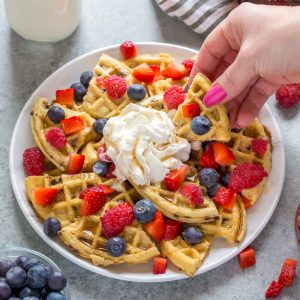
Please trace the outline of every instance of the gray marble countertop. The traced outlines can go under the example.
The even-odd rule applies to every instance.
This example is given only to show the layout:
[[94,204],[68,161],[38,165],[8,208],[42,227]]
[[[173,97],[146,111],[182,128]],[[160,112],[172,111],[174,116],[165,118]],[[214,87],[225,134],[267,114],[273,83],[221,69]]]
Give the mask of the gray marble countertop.
[[[79,28],[68,39],[56,44],[40,44],[26,41],[10,30],[5,18],[3,1],[0,1],[0,130],[0,222],[1,226],[0,247],[21,246],[38,250],[53,259],[65,272],[69,280],[72,296],[74,300],[116,299],[212,299],[233,300],[247,299],[252,300],[263,299],[266,288],[271,281],[277,278],[283,262],[286,257],[299,258],[299,253],[294,234],[294,216],[300,197],[299,171],[300,159],[300,144],[299,131],[300,121],[297,109],[286,111],[279,110],[273,100],[269,103],[282,131],[286,152],[286,177],[283,192],[278,206],[269,223],[253,244],[257,255],[257,265],[245,271],[241,270],[235,258],[220,267],[202,275],[174,282],[156,284],[124,282],[103,277],[89,272],[75,265],[48,247],[33,230],[22,214],[15,199],[11,186],[8,167],[8,157],[11,135],[19,113],[27,99],[40,83],[59,67],[82,54],[101,47],[119,43],[129,38],[135,41],[153,41],[174,43],[197,49],[201,44],[203,38],[193,33],[183,24],[165,15],[158,9],[152,0],[137,0],[99,1],[84,0],[83,15]],[[300,299],[299,277],[292,287],[284,290],[280,299]]]

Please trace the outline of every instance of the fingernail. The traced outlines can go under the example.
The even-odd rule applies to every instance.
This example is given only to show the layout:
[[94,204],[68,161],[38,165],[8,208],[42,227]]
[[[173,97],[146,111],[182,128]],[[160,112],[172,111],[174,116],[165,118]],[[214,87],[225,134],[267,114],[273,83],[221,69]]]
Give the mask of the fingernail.
[[226,91],[220,86],[221,85],[216,84],[208,91],[204,97],[203,101],[206,106],[212,106],[217,104],[224,100],[227,95]]

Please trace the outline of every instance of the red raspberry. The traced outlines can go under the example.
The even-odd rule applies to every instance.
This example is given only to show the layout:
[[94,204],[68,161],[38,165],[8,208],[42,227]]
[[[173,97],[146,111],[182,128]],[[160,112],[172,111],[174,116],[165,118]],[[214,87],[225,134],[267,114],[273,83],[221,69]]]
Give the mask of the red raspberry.
[[134,44],[131,40],[130,40],[123,42],[120,46],[120,50],[125,60],[133,57],[136,56],[136,48]]
[[262,181],[264,177],[268,176],[268,174],[264,169],[262,166],[247,162],[243,163],[242,163],[235,168],[234,169],[231,174],[230,178],[229,187],[233,189],[235,192],[239,192],[244,189],[249,189],[254,187]]
[[278,296],[281,292],[283,288],[283,285],[280,284],[275,281],[272,281],[271,285],[269,286],[267,292],[266,290],[265,297],[268,298],[277,298]]
[[40,149],[36,147],[32,147],[25,150],[23,154],[23,164],[27,175],[31,176],[35,176],[40,175],[44,172],[44,168],[45,158],[43,154]]
[[181,87],[174,85],[173,85],[166,90],[163,95],[164,101],[169,109],[177,109],[182,102],[184,101],[185,97],[185,92]]
[[254,139],[251,141],[251,145],[252,151],[260,155],[264,155],[267,150],[268,144],[269,146],[269,141],[264,139]]
[[127,90],[127,84],[125,79],[119,76],[115,75],[112,75],[103,80],[103,86],[107,93],[110,98],[115,99],[121,98],[126,92]]
[[294,83],[290,84],[287,84],[283,85],[276,91],[276,95],[277,103],[284,108],[289,108],[295,105],[300,99],[300,84]]
[[133,208],[131,205],[127,204],[120,204],[106,211],[104,215],[101,218],[102,231],[106,238],[110,238],[115,236],[119,234],[123,231],[125,227],[131,224],[134,220],[134,215]]
[[166,219],[165,221],[166,227],[165,233],[163,239],[166,240],[174,240],[177,236],[181,234],[182,230],[182,223],[179,221],[174,220],[170,219]]
[[192,69],[194,64],[194,60],[192,59],[186,59],[181,62],[181,63],[185,68],[188,75],[190,75]]
[[201,189],[197,185],[193,184],[186,184],[181,190],[180,192],[181,194],[189,199],[189,203],[193,206],[202,205],[204,201],[204,198]]
[[67,140],[65,135],[62,129],[58,128],[52,128],[46,132],[45,137],[48,143],[55,148],[60,149],[66,146]]

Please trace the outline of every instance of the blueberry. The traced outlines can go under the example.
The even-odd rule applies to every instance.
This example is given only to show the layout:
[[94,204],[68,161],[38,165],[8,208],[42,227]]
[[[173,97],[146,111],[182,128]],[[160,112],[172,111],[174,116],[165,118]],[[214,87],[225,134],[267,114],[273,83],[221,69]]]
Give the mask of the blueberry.
[[207,190],[209,197],[213,198],[216,194],[219,189],[220,189],[221,185],[217,183],[218,184],[216,184],[212,186],[207,188]]
[[61,229],[61,225],[60,221],[56,218],[55,217],[51,217],[45,220],[43,225],[44,231],[46,235],[51,237],[59,235],[58,234],[58,233]]
[[45,299],[47,295],[51,292],[46,286],[45,288],[43,288],[40,292],[40,296],[43,298],[41,299]]
[[24,268],[24,263],[28,261],[30,258],[26,256],[21,256],[17,257],[15,261],[16,265],[22,268]]
[[109,163],[107,162],[101,161],[96,162],[93,166],[93,172],[98,175],[103,177],[106,176],[107,173],[109,168]]
[[94,122],[93,126],[93,130],[101,137],[103,137],[103,130],[108,120],[107,118],[100,118],[102,119],[98,119]]
[[138,101],[144,99],[146,95],[146,91],[145,87],[140,84],[131,84],[133,85],[129,85],[127,90],[127,94],[129,98],[129,99],[133,100],[137,100]]
[[32,258],[28,259],[28,260],[24,262],[23,267],[27,272],[31,267],[33,267],[35,265],[36,265],[40,263],[36,258]]
[[201,242],[203,239],[203,233],[198,229],[194,227],[190,227],[183,231],[182,234],[183,238],[188,244],[192,245],[201,243]]
[[224,186],[228,187],[230,178],[230,173],[228,172],[224,173],[223,173],[221,177],[221,182],[222,182]]
[[38,290],[35,290],[28,287],[24,287],[21,291],[20,290],[19,297],[22,299],[26,297],[38,297],[39,299],[40,295],[40,294]]
[[134,207],[134,215],[137,221],[140,223],[144,224],[150,222],[154,217],[156,212],[156,208],[155,206],[150,200],[146,199],[142,199],[137,202]]
[[15,262],[8,260],[2,260],[4,261],[0,261],[0,277],[4,277],[9,269],[10,269],[15,266],[16,266]]
[[3,281],[1,281],[0,284],[0,299],[7,299],[11,296],[12,292],[11,288],[8,283],[7,283]]
[[61,107],[57,106],[51,106],[47,112],[47,115],[49,119],[53,122],[57,124],[61,122],[65,117],[65,113],[63,109]]
[[191,130],[192,130],[194,134],[199,135],[203,135],[207,133],[210,129],[211,125],[210,121],[206,118],[202,116],[197,116],[192,119],[191,126]]
[[21,268],[17,266],[15,266],[8,270],[6,274],[6,280],[9,285],[13,288],[21,288],[24,284],[26,280],[26,272]]
[[48,277],[49,277],[51,273],[53,273],[54,272],[52,268],[49,266],[45,266],[46,271],[47,269]]
[[27,274],[28,282],[28,286],[31,288],[37,289],[45,287],[47,283],[48,279],[48,272],[45,267],[44,267],[41,265],[36,265],[34,266],[28,270]]
[[53,291],[57,291],[57,292],[61,291],[65,288],[67,284],[67,280],[63,273],[57,271],[50,274],[48,281],[48,287]]
[[124,239],[120,237],[113,237],[109,239],[107,243],[107,250],[110,255],[114,257],[118,257],[124,254],[124,253],[126,249],[126,243]]
[[86,71],[82,73],[80,77],[80,81],[82,85],[84,85],[87,89],[89,84],[89,83],[93,76],[93,72],[91,71]]
[[74,95],[77,102],[82,102],[84,97],[85,96],[87,91],[85,86],[83,84],[79,83],[73,83],[70,87],[74,89]]
[[209,187],[213,186],[217,184],[219,175],[215,169],[211,168],[203,168],[199,173],[200,180],[201,184],[205,186],[205,187]]
[[184,89],[185,93],[189,93],[188,92],[189,87],[187,83]]
[[48,295],[46,298],[46,300],[67,300],[66,296],[65,296],[61,294],[56,292],[53,292],[49,294]]

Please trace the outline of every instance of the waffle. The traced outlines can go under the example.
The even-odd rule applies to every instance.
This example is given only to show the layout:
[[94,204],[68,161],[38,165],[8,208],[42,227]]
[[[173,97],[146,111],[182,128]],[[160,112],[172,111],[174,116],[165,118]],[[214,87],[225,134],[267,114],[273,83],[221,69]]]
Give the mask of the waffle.
[[47,111],[49,107],[49,101],[45,98],[37,98],[33,108],[31,119],[31,125],[34,139],[37,145],[44,154],[49,161],[53,163],[56,167],[62,171],[66,170],[69,160],[69,154],[76,152],[89,141],[95,139],[95,134],[92,129],[94,119],[84,112],[80,112],[76,110],[72,110],[63,106],[56,104],[55,105],[60,107],[64,110],[66,118],[77,116],[81,117],[85,124],[85,129],[79,132],[68,136],[66,146],[62,149],[57,149],[50,145],[47,141],[45,137],[45,133],[50,129],[56,127],[61,127],[61,124],[55,124],[48,119],[47,115]]
[[149,96],[153,96],[157,95],[162,94],[170,87],[174,85],[181,86],[179,87],[185,88],[186,84],[187,84],[189,79],[188,77],[184,77],[183,79],[179,80],[174,80],[170,78],[162,80],[159,80],[147,85],[146,88],[148,92]]
[[99,140],[101,141],[92,141],[90,142],[86,145],[82,149],[80,153],[84,155],[85,157],[84,165],[82,170],[85,172],[91,172],[93,166],[99,159],[97,152],[98,148],[104,143],[103,140]]
[[179,235],[175,240],[164,241],[160,242],[160,247],[162,254],[168,258],[173,264],[185,272],[185,274],[189,276],[193,276],[201,265],[203,261],[207,255],[211,244],[210,238],[206,237],[204,239],[200,244],[192,245],[187,244]]
[[[226,107],[223,105],[217,105],[209,108],[204,105],[203,100],[204,96],[211,86],[211,82],[203,75],[199,73],[194,79],[188,91],[185,101],[179,107],[173,120],[175,126],[176,126],[178,135],[185,138],[189,141],[211,141],[213,140],[226,142],[230,140],[230,125],[229,121]],[[200,108],[200,115],[205,117],[211,122],[211,127],[209,131],[205,134],[201,135],[197,135],[192,132],[191,127],[192,118],[183,116],[182,105],[189,103],[197,103]]]
[[167,67],[170,63],[174,63],[174,59],[167,53],[161,53],[157,54],[147,54],[139,55],[125,61],[124,62],[128,67],[133,68],[141,64],[145,63],[149,65],[155,65],[160,66],[161,70]]
[[[122,233],[119,235],[125,239],[126,243],[126,251],[121,257],[113,257],[108,254],[106,249],[107,239],[102,234],[102,230],[99,216],[89,216],[87,217],[83,217],[76,222],[66,227],[61,230],[61,237],[64,243],[72,247],[81,256],[91,260],[94,265],[99,265],[108,266],[108,265],[124,263],[137,264],[146,262],[155,256],[159,255],[159,252],[155,245],[143,230],[141,225],[135,222],[129,226],[126,226]],[[122,200],[113,200],[106,203],[101,212],[100,216],[103,215],[106,210],[123,202]],[[127,198],[131,198],[129,192]]]

